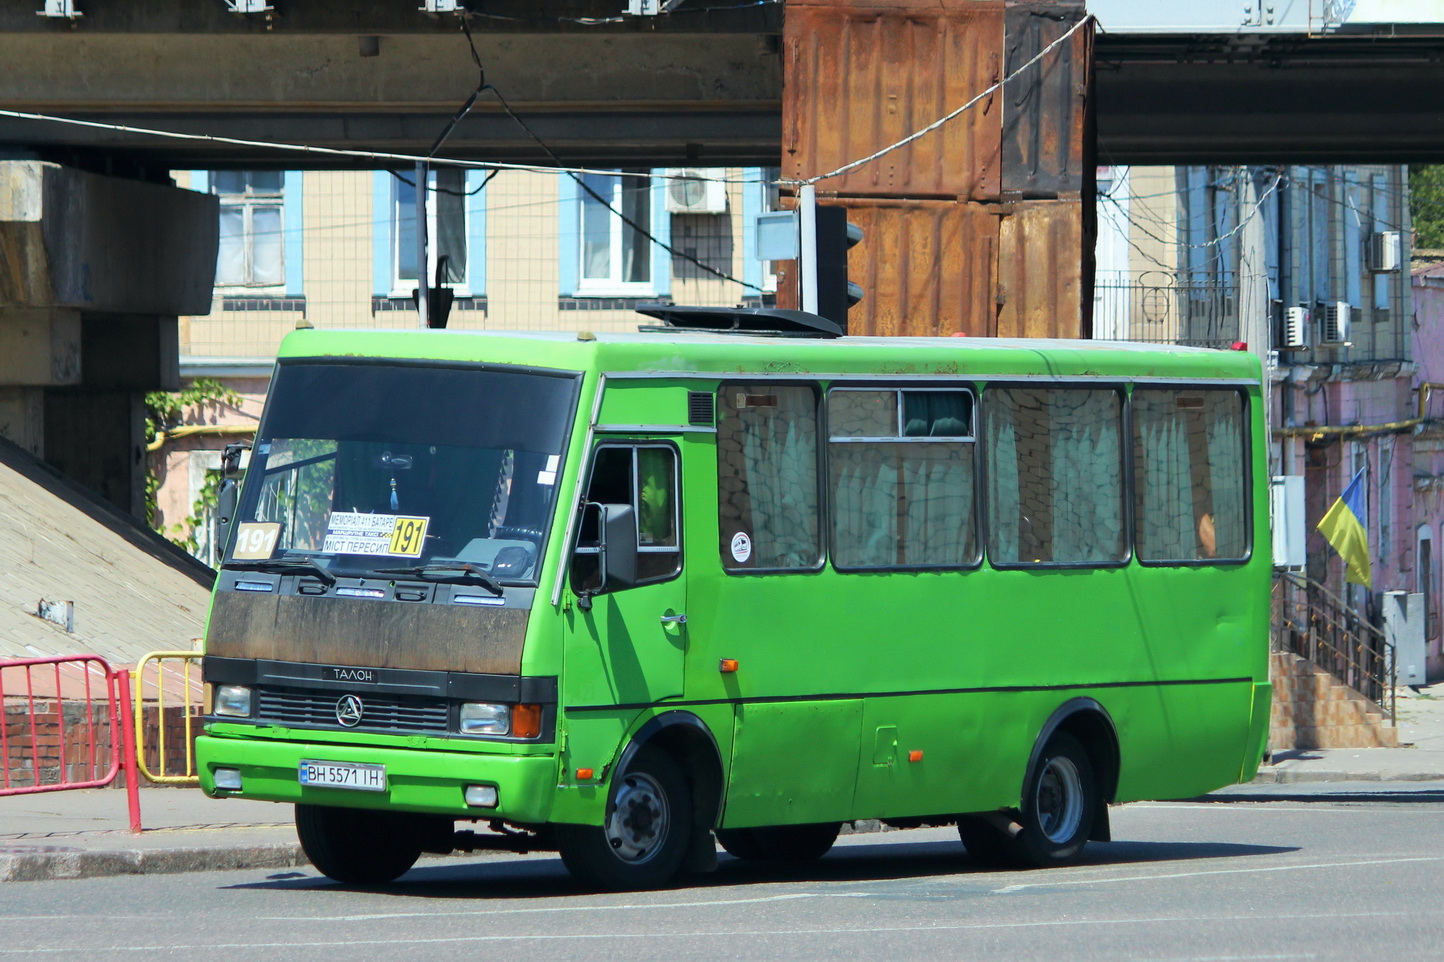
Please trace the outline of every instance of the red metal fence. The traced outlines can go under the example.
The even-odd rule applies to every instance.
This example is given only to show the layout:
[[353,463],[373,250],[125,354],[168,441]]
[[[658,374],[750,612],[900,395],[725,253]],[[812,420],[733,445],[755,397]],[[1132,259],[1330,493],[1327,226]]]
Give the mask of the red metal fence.
[[132,831],[140,831],[134,742],[129,720],[129,671],[114,671],[105,660],[95,654],[0,661],[0,796],[108,786],[124,768]]

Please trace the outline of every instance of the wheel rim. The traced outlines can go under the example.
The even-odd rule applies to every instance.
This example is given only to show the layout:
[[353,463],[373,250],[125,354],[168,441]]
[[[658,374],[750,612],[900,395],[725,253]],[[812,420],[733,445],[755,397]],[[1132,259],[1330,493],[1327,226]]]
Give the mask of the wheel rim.
[[1078,830],[1082,817],[1083,803],[1082,780],[1078,768],[1071,759],[1065,756],[1055,756],[1048,761],[1038,781],[1035,793],[1035,807],[1041,832],[1053,843],[1060,844],[1071,840]]
[[620,859],[632,863],[646,862],[658,853],[670,831],[670,809],[665,793],[658,782],[648,774],[639,772],[625,776],[619,785],[614,807],[606,824],[607,840],[613,851]]

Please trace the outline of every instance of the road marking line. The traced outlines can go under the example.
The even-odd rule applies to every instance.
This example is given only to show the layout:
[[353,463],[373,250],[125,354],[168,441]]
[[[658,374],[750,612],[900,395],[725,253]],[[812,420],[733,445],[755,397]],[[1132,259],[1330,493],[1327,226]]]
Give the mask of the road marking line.
[[508,908],[438,913],[434,912],[389,913],[340,916],[262,916],[261,921],[346,922],[418,917],[463,917],[542,913],[650,910],[720,906],[750,905],[816,898],[866,898],[868,893],[800,893],[741,899],[656,903],[632,903],[617,905],[572,905],[531,908]]
[[1252,867],[1159,874],[1065,880],[1053,882],[1020,883],[993,890],[993,894],[1007,894],[1031,888],[1046,888],[1082,885],[1107,884],[1135,881],[1154,881],[1158,880],[1232,874],[1245,874],[1331,868],[1347,868],[1385,864],[1396,864],[1408,862],[1433,862],[1444,861],[1444,856],[1436,857],[1394,857],[1381,859],[1275,866]]
[[[1439,916],[1444,912],[1401,911],[1397,912],[1319,913],[1284,915],[1169,916],[1111,919],[1054,919],[1020,922],[990,922],[901,925],[897,926],[875,925],[828,928],[763,930],[697,930],[682,932],[642,932],[634,931],[606,933],[485,935],[406,939],[407,944],[456,944],[519,941],[560,941],[679,938],[685,939],[753,937],[805,937],[886,933],[926,933],[930,932],[1092,926],[1171,924],[1195,922],[1263,922],[1329,920],[1362,918]],[[206,943],[184,944],[173,942],[153,945],[67,946],[46,945],[21,948],[0,948],[0,956],[27,953],[120,952],[150,952],[186,950],[337,948],[379,945],[395,946],[394,937],[360,940],[256,943]]]

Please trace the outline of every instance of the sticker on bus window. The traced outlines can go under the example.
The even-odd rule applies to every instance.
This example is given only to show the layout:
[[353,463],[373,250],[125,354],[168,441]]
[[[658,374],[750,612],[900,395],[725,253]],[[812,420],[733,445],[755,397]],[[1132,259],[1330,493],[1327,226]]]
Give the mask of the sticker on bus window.
[[559,465],[559,455],[550,455],[547,460],[545,468],[538,472],[537,484],[544,485],[550,486],[556,484],[556,478]]
[[237,560],[262,560],[271,558],[280,532],[280,522],[245,522],[238,526],[235,546],[232,557]]
[[731,540],[730,545],[731,555],[738,564],[746,563],[750,558],[752,553],[752,543],[749,536],[743,532],[739,532]]
[[421,556],[430,517],[414,517],[352,512],[334,512],[330,517],[322,549],[323,553],[417,557]]

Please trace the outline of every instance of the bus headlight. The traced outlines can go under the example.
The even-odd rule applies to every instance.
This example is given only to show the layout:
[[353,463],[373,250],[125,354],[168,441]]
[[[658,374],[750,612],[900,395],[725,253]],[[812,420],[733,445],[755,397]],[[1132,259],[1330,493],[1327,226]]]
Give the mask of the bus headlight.
[[488,703],[463,703],[460,708],[459,725],[461,734],[508,735],[511,727],[510,709],[508,705]]
[[221,685],[216,688],[215,693],[213,712],[217,715],[244,717],[251,717],[252,692],[249,687],[233,685]]

